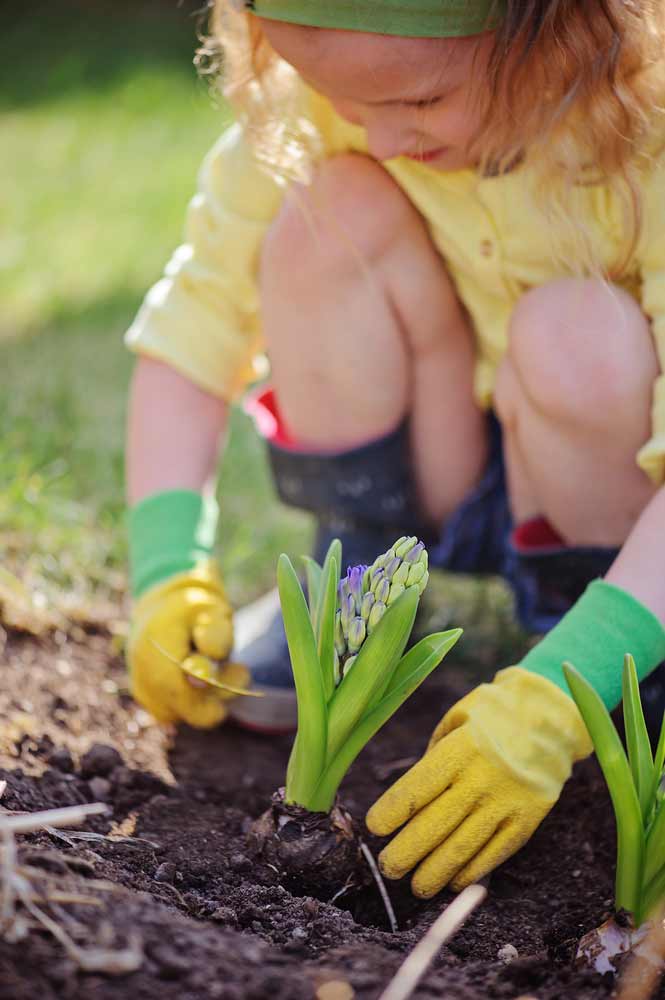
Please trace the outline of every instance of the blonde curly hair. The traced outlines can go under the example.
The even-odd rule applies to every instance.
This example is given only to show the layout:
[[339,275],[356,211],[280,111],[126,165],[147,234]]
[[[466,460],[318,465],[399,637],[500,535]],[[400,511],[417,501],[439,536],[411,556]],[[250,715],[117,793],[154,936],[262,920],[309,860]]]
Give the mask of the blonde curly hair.
[[[656,151],[665,146],[665,0],[504,0],[504,15],[495,33],[483,99],[481,126],[469,150],[482,169],[503,170],[524,159],[536,170],[543,209],[558,235],[558,257],[579,271],[598,272],[590,234],[585,231],[583,220],[570,218],[570,193],[573,186],[604,181],[619,193],[624,210],[625,254],[612,268],[614,278],[626,267],[642,230],[638,177]],[[260,160],[282,178],[305,179],[320,149],[314,128],[298,111],[296,73],[274,52],[262,32],[260,19],[234,6],[233,0],[210,0],[210,31],[197,56],[202,71],[215,74],[223,93],[244,122]]]

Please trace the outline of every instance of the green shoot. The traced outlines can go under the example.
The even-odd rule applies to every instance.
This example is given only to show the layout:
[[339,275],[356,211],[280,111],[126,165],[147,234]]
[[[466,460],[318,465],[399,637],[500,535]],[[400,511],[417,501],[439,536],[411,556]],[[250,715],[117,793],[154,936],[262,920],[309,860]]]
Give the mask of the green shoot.
[[331,545],[322,567],[309,558],[305,560],[309,605],[288,556],[281,555],[278,566],[278,586],[295,683],[298,706],[298,729],[287,771],[285,801],[296,803],[311,811],[327,812],[332,808],[340,782],[363,747],[439,663],[461,635],[461,629],[453,629],[426,637],[405,654],[420,598],[428,580],[427,553],[418,539],[403,537],[369,567],[355,567],[340,581],[341,545],[337,539]]
[[623,712],[626,735],[627,754],[606,708],[593,687],[569,664],[564,664],[564,673],[573,697],[589,732],[611,796],[617,826],[617,852],[615,898],[617,908],[624,908],[632,913],[637,927],[665,900],[665,797],[660,789],[665,755],[665,718],[662,726],[655,759],[652,755],[640,700],[638,679],[633,657],[628,654],[624,658],[623,677]]

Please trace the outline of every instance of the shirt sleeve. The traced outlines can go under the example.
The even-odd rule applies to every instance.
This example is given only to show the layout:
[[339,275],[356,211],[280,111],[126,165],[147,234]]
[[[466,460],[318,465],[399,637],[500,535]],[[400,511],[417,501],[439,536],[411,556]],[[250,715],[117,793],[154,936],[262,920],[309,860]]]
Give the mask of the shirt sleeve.
[[639,261],[642,285],[641,300],[642,307],[650,320],[660,371],[654,383],[652,401],[652,433],[650,438],[640,450],[637,457],[638,464],[658,486],[665,482],[665,373],[665,279],[665,165],[662,154],[652,168],[651,174],[643,190],[643,232],[639,254]]
[[206,391],[230,402],[257,376],[254,364],[262,349],[257,278],[259,250],[267,228],[279,209],[284,189],[258,165],[238,123],[228,129],[207,156],[200,171],[198,190],[188,206],[184,243],[175,251],[160,281],[151,288],[125,338],[129,350],[166,362]]

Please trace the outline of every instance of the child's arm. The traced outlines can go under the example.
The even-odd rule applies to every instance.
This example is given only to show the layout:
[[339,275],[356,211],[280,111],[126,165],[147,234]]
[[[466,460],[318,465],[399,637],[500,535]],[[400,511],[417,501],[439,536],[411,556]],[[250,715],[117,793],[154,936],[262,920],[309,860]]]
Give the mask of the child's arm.
[[197,191],[188,208],[184,243],[174,253],[161,280],[150,290],[126,338],[127,345],[140,356],[132,384],[128,432],[127,475],[131,585],[134,601],[127,655],[133,695],[160,721],[186,721],[201,728],[218,724],[227,714],[220,689],[194,686],[179,666],[189,655],[199,653],[221,663],[216,679],[236,688],[245,686],[249,678],[245,668],[226,662],[233,643],[232,614],[212,552],[215,534],[216,506],[210,489],[221,439],[226,425],[228,405],[255,376],[253,361],[262,349],[256,274],[262,239],[284,196],[276,183],[258,167],[240,126],[229,128],[203,162]]
[[[193,651],[220,661],[228,656],[232,643],[232,612],[211,554],[216,512],[210,488],[215,471],[220,439],[226,425],[227,404],[196,386],[192,381],[163,363],[143,356],[137,363],[131,390],[127,452],[127,481],[130,510],[130,548],[135,601],[128,655],[133,694],[159,721],[174,722],[182,719],[195,726],[206,727],[219,723],[227,715],[224,700],[217,691],[192,683],[179,666]],[[246,671],[237,664],[225,664],[218,678],[236,688],[247,684]]]
[[220,442],[227,423],[227,403],[207,393],[181,374],[163,363],[144,356],[139,358],[135,367],[130,396],[127,443],[127,496],[130,507],[150,495],[166,490],[181,489],[202,492],[214,475]]
[[605,580],[627,591],[653,612],[660,622],[665,624],[665,539],[665,487],[661,487],[643,511],[607,575]]

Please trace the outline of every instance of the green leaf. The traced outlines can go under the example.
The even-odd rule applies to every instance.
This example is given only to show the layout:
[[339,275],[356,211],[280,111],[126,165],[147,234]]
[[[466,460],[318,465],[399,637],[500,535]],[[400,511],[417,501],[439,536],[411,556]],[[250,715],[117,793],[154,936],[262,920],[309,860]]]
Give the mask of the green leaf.
[[305,569],[307,585],[307,594],[311,623],[316,634],[317,628],[317,612],[319,597],[319,591],[322,572],[321,566],[312,558],[308,556],[303,556],[302,559]]
[[[326,599],[326,594],[323,582],[334,567],[333,573],[335,580],[335,596],[339,587],[342,555],[342,549],[340,539],[333,539],[329,546],[323,563],[318,592],[316,617],[317,625],[320,625],[323,605]],[[318,641],[318,632],[316,628],[315,631]]]
[[635,921],[638,927],[645,919],[651,916],[653,911],[661,906],[665,900],[665,865],[657,873],[651,882],[647,884],[642,896],[640,911],[635,916]]
[[665,864],[665,802],[660,801],[646,837],[645,859],[643,879],[644,885],[648,885],[654,878],[658,872]]
[[621,741],[604,704],[595,690],[570,663],[564,663],[563,668],[567,683],[588,730],[611,796],[615,814],[617,830],[617,857],[615,895],[617,907],[626,909],[635,914],[639,911],[644,855],[644,836],[640,805],[629,764]]
[[623,699],[623,713],[629,762],[640,805],[643,824],[647,822],[653,801],[652,795],[654,771],[652,753],[640,699],[638,678],[634,660],[630,654],[625,654],[622,683]]
[[364,642],[352,668],[336,690],[328,707],[328,738],[326,758],[329,764],[346,741],[360,719],[383,696],[406,645],[412,629],[419,600],[418,588],[414,586],[408,588],[386,611],[376,627]]
[[328,811],[332,806],[339,786],[352,763],[368,742],[437,666],[462,634],[462,629],[454,629],[445,632],[433,634],[422,639],[400,660],[389,686],[380,702],[362,718],[326,769],[313,799],[315,810]]
[[658,743],[654,759],[653,776],[653,782],[651,796],[653,802],[657,801],[659,788],[663,771],[665,760],[665,713],[664,713],[661,725]]
[[320,589],[320,597],[317,615],[318,626],[317,645],[325,700],[327,705],[335,691],[334,665],[335,647],[334,642],[335,620],[339,580],[338,562],[333,554],[325,560]]
[[308,798],[318,783],[325,764],[326,732],[326,708],[320,667],[314,634],[302,588],[288,556],[282,554],[278,560],[277,579],[281,606],[295,683],[298,709],[298,731],[293,751],[294,757],[289,767],[286,799],[309,808]]

